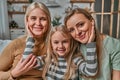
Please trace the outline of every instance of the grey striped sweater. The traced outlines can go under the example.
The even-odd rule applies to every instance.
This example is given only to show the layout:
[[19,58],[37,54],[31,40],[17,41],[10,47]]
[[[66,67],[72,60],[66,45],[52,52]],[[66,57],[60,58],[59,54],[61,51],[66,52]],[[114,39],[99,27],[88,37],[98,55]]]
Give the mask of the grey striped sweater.
[[[71,79],[69,80],[78,80],[78,76],[81,75],[90,76],[94,76],[97,72],[97,63],[98,65],[97,61],[96,48],[96,43],[94,42],[90,42],[92,43],[89,43],[86,45],[87,49],[86,61],[85,62],[81,56],[80,56],[76,58],[73,59],[73,61],[76,65],[78,69],[75,71],[76,73],[72,75]],[[66,71],[67,66],[67,62],[66,61],[63,57],[59,57],[58,60],[58,65],[59,66],[55,67],[54,60],[52,60],[52,62],[49,67],[49,69],[46,75],[46,79],[49,80],[63,80],[63,77]],[[40,56],[38,57],[37,58],[38,61],[37,64],[38,62],[37,67],[38,69],[42,69],[45,63],[44,62],[43,58]],[[24,50],[27,50],[24,52],[28,53],[30,51],[26,51],[31,49],[32,51],[32,47],[27,46],[28,44],[27,45],[28,41],[29,43],[33,43],[34,45],[34,42],[29,42],[29,41],[33,41],[28,39],[26,45],[26,48],[28,48]],[[32,44],[31,46],[33,46]]]

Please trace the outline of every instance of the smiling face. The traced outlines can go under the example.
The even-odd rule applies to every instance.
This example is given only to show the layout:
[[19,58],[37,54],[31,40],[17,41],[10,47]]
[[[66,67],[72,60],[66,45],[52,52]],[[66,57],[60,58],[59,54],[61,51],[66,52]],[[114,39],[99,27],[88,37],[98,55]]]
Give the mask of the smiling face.
[[44,11],[39,8],[36,8],[32,10],[29,14],[28,19],[27,17],[27,22],[26,22],[28,25],[32,33],[37,36],[43,36],[43,35],[48,29],[48,24],[49,26],[48,21],[49,23],[47,15],[46,16],[45,12],[42,12]]
[[52,35],[51,40],[52,48],[54,53],[56,54],[56,53],[60,56],[65,56],[69,53],[70,47],[70,39],[66,36],[65,36],[59,31],[57,31]]
[[73,38],[81,43],[83,43],[83,44],[88,42],[91,32],[92,24],[95,24],[91,22],[93,21],[88,19],[82,14],[78,13],[79,14],[75,14],[73,15],[68,19],[66,24],[69,31]]

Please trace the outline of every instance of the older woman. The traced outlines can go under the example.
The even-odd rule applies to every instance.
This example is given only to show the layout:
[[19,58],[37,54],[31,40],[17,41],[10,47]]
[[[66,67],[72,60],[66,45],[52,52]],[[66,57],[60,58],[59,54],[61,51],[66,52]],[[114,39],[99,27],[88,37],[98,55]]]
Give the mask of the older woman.
[[[93,41],[96,41],[97,50],[95,51],[97,51],[97,55],[99,59],[98,62],[99,60],[99,71],[98,76],[97,74],[95,79],[95,77],[93,78],[89,78],[86,80],[120,80],[120,40],[114,38],[104,34],[99,33],[96,27],[95,26],[95,21],[89,12],[83,9],[79,8],[76,8],[74,9],[67,14],[65,18],[65,25],[66,25],[69,32],[75,40],[79,42],[81,46],[81,48],[80,48],[85,58],[86,52],[86,48],[85,46],[88,41],[89,41],[92,31],[94,31],[94,37],[92,37]],[[85,78],[81,77],[80,80],[85,80]]]
[[[36,59],[35,55],[37,56],[42,55],[46,53],[46,38],[48,33],[50,29],[51,20],[50,13],[48,9],[43,3],[38,2],[34,2],[28,6],[25,16],[25,23],[27,31],[27,35],[24,36],[16,39],[11,42],[4,50],[2,54],[0,56],[0,80],[7,80],[11,79],[24,80],[40,80],[40,79],[42,75],[42,71],[36,70],[38,69],[32,68],[34,67],[36,63]],[[25,60],[22,59],[22,55],[24,52],[26,41],[26,39],[30,36],[32,36],[34,38],[35,42],[35,46],[34,46],[33,50],[35,54],[33,56],[32,54],[28,56]]]

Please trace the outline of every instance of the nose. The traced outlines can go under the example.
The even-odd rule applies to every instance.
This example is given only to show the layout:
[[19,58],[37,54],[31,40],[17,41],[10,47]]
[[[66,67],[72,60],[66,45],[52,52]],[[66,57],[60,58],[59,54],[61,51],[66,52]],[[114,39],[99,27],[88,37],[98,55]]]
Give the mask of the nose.
[[63,47],[63,43],[59,43],[59,47],[62,48]]
[[75,35],[77,36],[81,35],[82,31],[77,28],[75,30]]
[[41,23],[41,22],[38,18],[36,21],[37,26],[38,25],[42,24]]
[[81,34],[81,30],[80,30],[77,28],[75,28],[75,34],[77,35]]

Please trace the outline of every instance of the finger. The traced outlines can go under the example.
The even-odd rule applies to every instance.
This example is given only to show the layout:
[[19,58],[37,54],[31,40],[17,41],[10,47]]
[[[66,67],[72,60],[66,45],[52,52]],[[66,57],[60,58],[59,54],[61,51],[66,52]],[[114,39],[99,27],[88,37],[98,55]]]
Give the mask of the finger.
[[23,58],[22,56],[20,60],[18,63],[18,64],[22,63],[24,59]]
[[35,68],[35,67],[37,64],[37,59],[35,58],[32,63],[29,67],[31,70],[31,68]]
[[31,54],[27,56],[27,58],[22,61],[23,65],[26,65],[32,57],[34,55],[32,54]]
[[95,37],[95,33],[94,26],[92,26],[90,37],[88,41],[89,44],[91,42],[94,41]]
[[30,67],[32,64],[35,65],[33,64],[35,59],[37,57],[33,56],[31,58],[24,67],[25,69]]
[[91,42],[93,40],[94,36],[94,26],[92,26],[91,35],[90,39],[91,37]]
[[26,28],[29,36],[33,37],[33,35],[30,28],[28,24],[26,24]]

